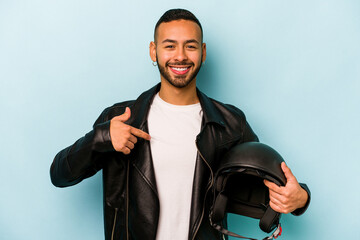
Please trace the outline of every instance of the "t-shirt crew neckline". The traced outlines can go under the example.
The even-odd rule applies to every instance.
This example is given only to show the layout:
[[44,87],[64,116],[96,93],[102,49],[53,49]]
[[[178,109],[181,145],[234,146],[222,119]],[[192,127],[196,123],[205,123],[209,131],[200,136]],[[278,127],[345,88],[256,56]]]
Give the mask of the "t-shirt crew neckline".
[[195,108],[198,108],[200,106],[200,102],[194,104],[184,105],[177,105],[169,103],[164,100],[160,97],[159,93],[157,93],[154,99],[157,103],[162,104],[164,106],[168,107],[169,109],[176,110],[187,110],[191,111]]

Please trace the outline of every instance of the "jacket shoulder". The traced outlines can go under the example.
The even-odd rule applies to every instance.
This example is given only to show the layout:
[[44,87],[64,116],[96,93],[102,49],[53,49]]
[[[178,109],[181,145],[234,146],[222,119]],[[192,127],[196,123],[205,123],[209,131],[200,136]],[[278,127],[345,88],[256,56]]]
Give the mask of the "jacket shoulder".
[[126,107],[130,107],[134,104],[135,100],[127,100],[129,101],[125,101],[113,104],[113,105],[108,107],[104,109],[96,121],[94,125],[96,125],[110,120],[114,117],[123,114],[125,111]]
[[223,114],[226,113],[232,115],[233,117],[237,117],[245,121],[246,121],[246,117],[243,111],[237,107],[231,104],[221,102],[217,100],[210,98],[210,99],[213,103]]
[[243,142],[254,141],[259,141],[259,139],[250,126],[243,111],[237,107],[231,104],[223,103],[219,101],[212,99],[210,99],[216,107],[220,112],[225,122],[226,127],[228,131],[231,135],[237,132],[237,133],[241,133],[243,141]]

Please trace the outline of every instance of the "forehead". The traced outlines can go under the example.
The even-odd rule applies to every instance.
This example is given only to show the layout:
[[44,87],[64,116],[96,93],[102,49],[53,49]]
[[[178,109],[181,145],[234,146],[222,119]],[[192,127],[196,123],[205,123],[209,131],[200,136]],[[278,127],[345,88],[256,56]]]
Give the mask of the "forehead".
[[169,39],[179,41],[185,41],[190,39],[194,39],[200,42],[201,42],[201,30],[197,23],[187,20],[177,20],[169,22],[164,22],[160,24],[156,32],[156,40],[160,42],[166,39]]

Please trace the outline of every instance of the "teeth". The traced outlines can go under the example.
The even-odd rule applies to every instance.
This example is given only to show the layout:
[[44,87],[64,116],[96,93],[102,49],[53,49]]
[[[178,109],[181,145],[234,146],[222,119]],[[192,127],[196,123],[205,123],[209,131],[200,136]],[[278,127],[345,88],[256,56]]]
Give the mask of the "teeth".
[[188,69],[187,67],[185,68],[180,68],[172,67],[174,70],[179,71],[184,71]]

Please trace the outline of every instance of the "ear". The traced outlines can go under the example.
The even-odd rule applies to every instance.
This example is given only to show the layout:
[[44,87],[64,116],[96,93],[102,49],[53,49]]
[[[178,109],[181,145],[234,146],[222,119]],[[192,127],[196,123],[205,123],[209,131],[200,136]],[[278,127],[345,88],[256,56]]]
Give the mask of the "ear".
[[205,62],[206,58],[206,43],[202,43],[202,63]]
[[155,42],[151,41],[150,44],[149,49],[150,57],[153,62],[156,62],[156,46]]

